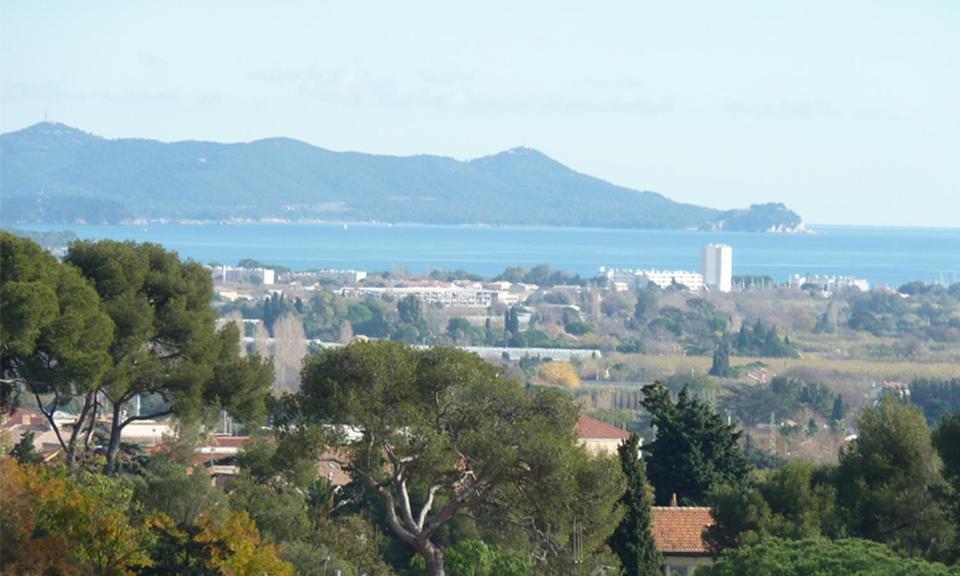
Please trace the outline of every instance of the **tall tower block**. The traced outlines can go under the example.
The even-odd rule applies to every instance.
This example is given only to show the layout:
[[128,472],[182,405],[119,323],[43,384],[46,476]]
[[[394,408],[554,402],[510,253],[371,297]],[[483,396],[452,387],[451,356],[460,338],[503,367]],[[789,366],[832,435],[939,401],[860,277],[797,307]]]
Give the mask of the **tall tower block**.
[[732,288],[733,264],[732,249],[729,245],[719,244],[707,244],[702,251],[702,272],[705,286],[709,289],[717,290],[721,292],[729,292]]

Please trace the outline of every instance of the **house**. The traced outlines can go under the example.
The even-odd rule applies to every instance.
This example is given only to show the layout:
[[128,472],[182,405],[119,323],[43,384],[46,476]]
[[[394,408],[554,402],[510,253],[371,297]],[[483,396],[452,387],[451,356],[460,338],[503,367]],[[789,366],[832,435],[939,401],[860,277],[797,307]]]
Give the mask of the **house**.
[[651,528],[657,548],[663,558],[663,575],[668,576],[692,576],[698,567],[712,564],[714,557],[703,539],[703,531],[714,522],[708,507],[680,507],[675,505],[664,507],[652,507]]
[[[3,414],[0,424],[0,434],[6,437],[7,441],[12,446],[19,442],[25,433],[31,432],[34,434],[33,443],[35,451],[40,454],[43,461],[48,461],[54,458],[59,454],[61,446],[56,433],[46,417],[37,412],[19,407],[11,412]],[[63,422],[58,422],[59,426]]]
[[624,430],[582,414],[577,424],[576,430],[580,442],[590,455],[617,455],[617,449],[622,442],[630,437],[630,433]]

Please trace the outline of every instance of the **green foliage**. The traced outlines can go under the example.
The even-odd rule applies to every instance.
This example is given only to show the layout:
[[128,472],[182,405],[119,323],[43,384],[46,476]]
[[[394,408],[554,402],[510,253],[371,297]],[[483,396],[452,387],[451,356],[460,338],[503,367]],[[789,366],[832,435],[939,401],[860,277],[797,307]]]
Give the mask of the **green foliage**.
[[522,267],[508,267],[499,275],[494,278],[498,281],[508,281],[514,283],[522,283],[533,284],[543,287],[550,287],[558,285],[584,285],[586,282],[578,275],[572,275],[565,271],[561,270],[551,270],[550,266],[543,264],[539,264],[529,270]]
[[28,430],[23,434],[19,440],[9,452],[9,456],[15,459],[22,464],[37,464],[42,460],[41,456],[36,450],[34,445],[35,435],[32,430]]
[[[337,444],[350,455],[354,480],[370,487],[385,505],[385,520],[397,538],[413,547],[413,542],[426,540],[429,545],[416,547],[429,567],[442,560],[442,553],[431,541],[438,529],[468,508],[477,513],[496,510],[497,514],[534,520],[529,537],[549,551],[548,560],[562,563],[574,517],[588,526],[587,534],[594,546],[601,546],[616,520],[616,502],[620,489],[616,466],[587,461],[573,436],[577,412],[570,396],[554,391],[525,392],[517,383],[503,378],[498,369],[475,356],[455,349],[436,347],[422,352],[394,342],[368,342],[328,351],[308,360],[304,369],[299,412],[308,424],[349,425],[368,441],[354,443],[341,439]],[[411,522],[422,513],[423,523]]]
[[867,541],[853,539],[835,540],[809,539],[794,541],[768,539],[756,545],[725,551],[715,564],[697,571],[697,576],[894,576],[950,576],[960,573],[958,569],[914,559],[905,559],[896,555],[882,545]]
[[592,325],[586,322],[580,321],[576,321],[565,324],[564,329],[567,333],[576,336],[582,336],[590,333],[594,330]]
[[623,575],[628,576],[657,576],[660,572],[661,557],[656,547],[651,530],[651,498],[648,489],[645,467],[640,454],[640,440],[634,433],[618,449],[621,467],[627,483],[626,490],[621,498],[621,502],[626,514],[609,540],[610,547],[619,558]]
[[795,348],[790,344],[789,339],[780,337],[775,327],[766,325],[759,319],[752,328],[744,324],[733,341],[737,354],[742,356],[777,357],[795,358],[800,356]]
[[92,284],[115,327],[108,349],[111,364],[105,373],[100,391],[112,404],[106,471],[115,472],[122,429],[138,417],[124,417],[126,406],[136,395],[160,395],[168,407],[140,418],[155,417],[173,413],[185,421],[198,417],[206,410],[216,407],[229,408],[237,418],[254,420],[264,414],[263,404],[269,392],[269,367],[255,357],[240,360],[239,331],[233,325],[219,332],[215,330],[216,315],[210,305],[213,292],[210,272],[197,262],[182,262],[177,255],[158,245],[108,241],[94,242],[83,241],[72,244],[65,261],[77,267]]
[[929,423],[933,424],[943,416],[960,411],[960,378],[955,378],[948,380],[916,379],[910,384],[910,401],[920,407]]
[[723,341],[718,344],[713,356],[711,367],[708,375],[723,378],[733,377],[737,375],[737,370],[731,369],[730,362],[730,347],[729,343]]
[[[94,395],[111,364],[108,348],[115,333],[115,326],[97,295],[74,266],[60,263],[32,241],[0,231],[0,369],[4,386],[0,393],[0,404],[5,405],[13,400],[13,391],[22,389],[33,396],[47,416],[74,399],[79,399],[83,405],[80,422],[65,440],[58,431],[61,446],[67,453],[67,461],[72,464],[83,419],[94,403]],[[41,395],[53,397],[48,407],[40,403]]]
[[895,550],[907,555],[920,555],[934,558],[942,556],[952,543],[955,530],[950,521],[943,499],[949,488],[940,472],[941,462],[932,445],[929,431],[919,409],[888,397],[878,407],[865,409],[860,420],[858,437],[841,451],[837,477],[838,504],[846,519],[846,524],[850,534],[889,544]]
[[645,451],[649,450],[647,461],[647,472],[654,487],[658,504],[668,504],[675,493],[681,503],[702,504],[710,488],[716,484],[727,483],[737,485],[744,481],[751,469],[738,444],[740,433],[731,425],[726,424],[708,403],[696,398],[691,398],[686,389],[682,390],[675,403],[666,387],[659,383],[644,386],[643,406],[651,415],[653,424],[657,429],[657,437],[651,445],[645,446]]

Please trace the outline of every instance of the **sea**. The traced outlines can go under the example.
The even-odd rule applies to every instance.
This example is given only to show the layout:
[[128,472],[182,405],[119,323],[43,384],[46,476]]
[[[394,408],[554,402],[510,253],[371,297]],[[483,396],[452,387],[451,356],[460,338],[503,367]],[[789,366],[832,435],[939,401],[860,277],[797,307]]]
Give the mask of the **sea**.
[[453,270],[460,269],[490,277],[510,266],[530,267],[541,264],[585,276],[594,276],[600,267],[699,270],[701,248],[708,243],[723,243],[733,247],[734,275],[766,275],[781,283],[796,274],[840,275],[866,279],[873,285],[898,286],[911,281],[946,283],[960,282],[960,229],[944,229],[814,226],[815,234],[743,233],[715,231],[674,231],[547,227],[400,225],[363,223],[297,224],[282,223],[196,224],[161,224],[139,225],[23,225],[18,228],[30,230],[72,230],[82,239],[109,239],[159,243],[185,257],[204,263],[235,264],[244,257],[297,270],[329,268],[425,273],[435,269]]

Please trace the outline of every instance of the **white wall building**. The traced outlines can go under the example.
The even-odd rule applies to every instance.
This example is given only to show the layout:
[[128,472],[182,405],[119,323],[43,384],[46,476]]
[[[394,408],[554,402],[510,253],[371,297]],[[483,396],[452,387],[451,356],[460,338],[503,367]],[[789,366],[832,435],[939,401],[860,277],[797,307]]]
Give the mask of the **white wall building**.
[[648,269],[644,270],[630,269],[614,269],[600,268],[599,274],[609,279],[614,286],[619,283],[623,283],[630,287],[644,289],[650,284],[654,284],[660,288],[665,289],[675,284],[681,285],[692,291],[701,291],[704,286],[704,279],[702,275],[696,272],[680,270],[658,270]]
[[832,292],[838,289],[849,288],[855,288],[862,291],[870,291],[870,285],[869,280],[844,276],[800,275],[796,274],[790,277],[789,283],[791,287],[798,288],[809,285],[814,285],[822,291],[826,293]]
[[733,263],[731,246],[721,244],[707,244],[702,251],[702,274],[704,283],[707,288],[717,290],[721,292],[728,292],[732,290]]
[[266,285],[271,285],[275,284],[275,271],[271,269],[257,268],[244,268],[228,266],[215,266],[211,268],[212,276],[215,282],[256,283]]

